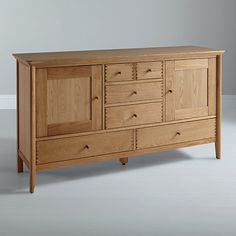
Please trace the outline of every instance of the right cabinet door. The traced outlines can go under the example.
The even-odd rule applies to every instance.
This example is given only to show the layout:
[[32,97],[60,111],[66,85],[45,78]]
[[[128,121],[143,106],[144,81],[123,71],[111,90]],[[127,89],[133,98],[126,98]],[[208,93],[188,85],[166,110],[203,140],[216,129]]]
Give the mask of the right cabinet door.
[[182,60],[166,61],[166,121],[178,120],[183,119],[194,118],[211,115],[215,115],[216,111],[216,58],[211,58],[207,59],[192,59]]

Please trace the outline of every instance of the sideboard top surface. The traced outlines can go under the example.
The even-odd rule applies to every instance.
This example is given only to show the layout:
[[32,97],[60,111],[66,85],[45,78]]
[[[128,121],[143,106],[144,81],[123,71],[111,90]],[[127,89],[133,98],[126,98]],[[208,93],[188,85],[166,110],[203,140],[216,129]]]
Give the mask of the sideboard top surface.
[[218,49],[212,49],[203,47],[195,46],[177,46],[175,47],[163,47],[141,48],[117,49],[99,50],[77,51],[50,52],[30,53],[17,53],[12,55],[16,58],[24,63],[34,66],[58,66],[62,65],[91,64],[116,63],[123,62],[134,62],[138,60],[162,60],[175,59],[182,58],[187,56],[194,58],[206,56],[215,56],[223,53],[225,51]]

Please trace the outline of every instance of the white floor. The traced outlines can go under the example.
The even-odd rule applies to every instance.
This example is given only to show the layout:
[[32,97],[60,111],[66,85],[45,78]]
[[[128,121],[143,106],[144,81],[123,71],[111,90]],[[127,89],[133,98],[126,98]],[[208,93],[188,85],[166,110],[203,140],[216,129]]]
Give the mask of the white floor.
[[223,101],[222,160],[215,160],[214,144],[205,145],[131,158],[127,166],[122,166],[116,161],[109,161],[38,172],[36,182],[36,191],[33,195],[28,193],[28,171],[18,175],[15,170],[15,110],[0,110],[0,236],[17,235],[79,235],[83,236],[104,235],[120,235],[124,236],[141,235],[178,235],[183,236],[220,235],[225,236],[236,235],[236,96],[226,96]]

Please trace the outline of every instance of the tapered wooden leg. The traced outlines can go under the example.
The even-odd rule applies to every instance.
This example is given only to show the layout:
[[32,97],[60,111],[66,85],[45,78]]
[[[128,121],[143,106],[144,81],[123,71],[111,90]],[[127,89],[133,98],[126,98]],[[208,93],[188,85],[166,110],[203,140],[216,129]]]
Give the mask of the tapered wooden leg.
[[221,159],[221,147],[220,140],[217,140],[215,143],[215,147],[216,159]]
[[30,193],[34,193],[35,185],[35,178],[36,172],[35,168],[31,168],[33,169],[30,169],[30,173],[29,184],[29,189]]
[[23,172],[23,161],[19,156],[18,154],[17,157],[17,172],[19,173]]
[[221,127],[222,103],[222,95],[221,97],[222,91],[222,55],[218,55],[217,58],[216,63],[217,61],[217,71],[216,90],[217,94],[216,99],[216,139],[215,146],[216,158],[219,159],[221,158]]
[[124,157],[126,158],[121,158],[119,159],[122,164],[122,165],[126,165],[128,162],[128,157]]

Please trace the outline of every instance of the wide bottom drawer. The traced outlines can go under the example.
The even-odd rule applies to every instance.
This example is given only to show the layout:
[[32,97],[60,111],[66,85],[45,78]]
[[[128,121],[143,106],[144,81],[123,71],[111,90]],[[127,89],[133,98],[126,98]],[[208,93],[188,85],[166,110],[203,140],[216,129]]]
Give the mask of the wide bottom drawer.
[[215,130],[216,124],[215,119],[207,119],[209,120],[204,120],[188,122],[183,123],[171,124],[160,126],[150,127],[137,129],[137,149],[149,148],[152,147],[165,145],[178,143],[191,141],[215,137]]
[[65,138],[52,140],[40,141],[37,142],[37,164],[41,164],[78,158],[82,158],[86,157],[120,152],[125,151],[133,150],[133,130],[124,130],[126,131],[121,131],[105,133],[89,135],[77,137]]

